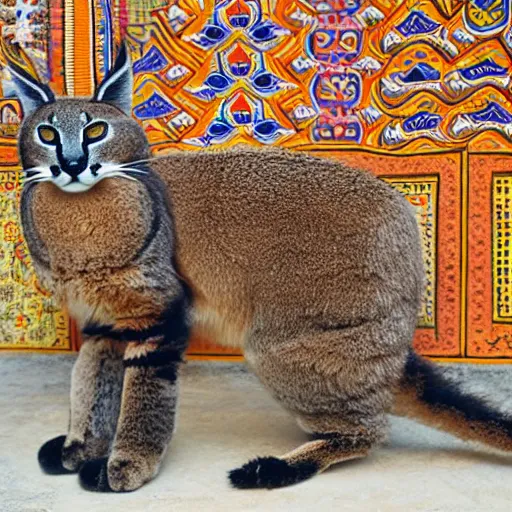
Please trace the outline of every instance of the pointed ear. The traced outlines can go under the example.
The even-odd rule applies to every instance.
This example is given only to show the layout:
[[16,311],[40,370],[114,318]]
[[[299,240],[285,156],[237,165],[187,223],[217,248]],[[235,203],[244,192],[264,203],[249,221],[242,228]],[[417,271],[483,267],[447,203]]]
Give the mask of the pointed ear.
[[30,73],[14,60],[6,45],[5,41],[2,40],[2,47],[7,66],[10,73],[19,99],[22,105],[24,116],[26,117],[44,104],[55,102],[55,97],[51,89],[45,84],[40,81],[34,70]]
[[132,101],[133,73],[127,45],[123,41],[113,67],[106,75],[97,88],[92,101],[103,101],[111,104],[123,111],[126,115],[131,116],[132,108]]

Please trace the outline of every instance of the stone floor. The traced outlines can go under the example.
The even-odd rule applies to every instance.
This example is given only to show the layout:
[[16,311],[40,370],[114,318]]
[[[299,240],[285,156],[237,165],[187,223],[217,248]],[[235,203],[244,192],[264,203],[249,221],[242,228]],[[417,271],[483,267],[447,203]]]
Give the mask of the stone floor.
[[[119,495],[86,493],[79,486],[76,476],[51,477],[40,473],[36,459],[37,450],[45,440],[64,432],[67,424],[69,377],[74,357],[69,355],[2,354],[0,359],[0,512],[85,512],[255,511],[361,511],[366,512],[437,511],[441,512],[512,511],[512,459],[483,452],[446,435],[402,419],[393,419],[390,441],[367,460],[348,462],[297,486],[271,491],[240,491],[229,488],[226,471],[242,464],[255,455],[279,455],[297,446],[306,439],[292,419],[265,393],[256,379],[240,364],[206,363],[190,363],[186,365],[183,378],[178,429],[160,475],[152,483],[133,493]],[[512,410],[512,366],[485,366],[460,365],[446,368],[447,373],[477,391],[488,390],[500,406]]]

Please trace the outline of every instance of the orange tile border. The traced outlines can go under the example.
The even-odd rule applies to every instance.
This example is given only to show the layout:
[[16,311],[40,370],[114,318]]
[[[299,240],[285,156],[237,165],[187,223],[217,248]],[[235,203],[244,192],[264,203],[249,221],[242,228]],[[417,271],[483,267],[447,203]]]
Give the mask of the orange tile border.
[[[512,185],[512,154],[469,154],[469,208],[470,214],[468,222],[468,305],[467,317],[469,338],[466,353],[467,357],[484,357],[495,358],[512,357],[512,336],[511,327],[512,317],[500,319],[496,317],[494,304],[495,296],[495,289],[498,285],[496,276],[493,276],[493,238],[497,231],[493,225],[493,185],[496,179],[509,178]],[[504,300],[512,301],[509,285],[509,291]],[[512,278],[512,262],[509,266],[509,279]],[[512,219],[502,221],[510,227]],[[512,254],[512,236],[510,236],[510,250]],[[505,264],[508,258],[504,258]]]
[[92,63],[93,55],[92,32],[92,0],[64,0],[64,52],[67,93],[72,96],[90,96],[93,90],[93,67]]

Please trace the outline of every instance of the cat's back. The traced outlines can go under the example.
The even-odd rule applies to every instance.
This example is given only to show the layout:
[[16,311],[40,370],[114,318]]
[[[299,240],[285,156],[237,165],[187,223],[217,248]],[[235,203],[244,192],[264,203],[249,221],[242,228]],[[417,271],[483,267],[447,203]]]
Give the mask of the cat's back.
[[154,167],[167,184],[171,193],[173,204],[179,213],[191,209],[221,219],[224,224],[228,219],[243,224],[259,225],[271,217],[273,228],[279,227],[285,229],[294,218],[294,225],[313,222],[318,232],[322,224],[337,223],[338,230],[359,228],[364,229],[387,218],[399,216],[410,213],[402,197],[388,185],[366,172],[351,168],[338,161],[309,155],[303,152],[285,150],[278,148],[254,148],[243,144],[230,149],[217,151],[175,152],[154,162]]

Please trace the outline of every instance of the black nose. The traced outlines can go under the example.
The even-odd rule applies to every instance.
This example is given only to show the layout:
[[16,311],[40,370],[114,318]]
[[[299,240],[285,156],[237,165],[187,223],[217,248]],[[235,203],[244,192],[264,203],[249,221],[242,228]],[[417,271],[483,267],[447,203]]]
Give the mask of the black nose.
[[62,166],[62,169],[74,179],[76,179],[80,173],[86,169],[87,165],[87,159],[80,159],[78,160],[70,161],[66,162],[66,165]]

